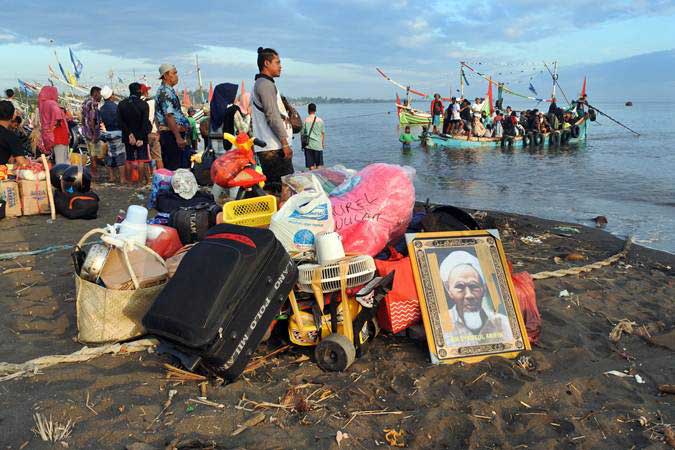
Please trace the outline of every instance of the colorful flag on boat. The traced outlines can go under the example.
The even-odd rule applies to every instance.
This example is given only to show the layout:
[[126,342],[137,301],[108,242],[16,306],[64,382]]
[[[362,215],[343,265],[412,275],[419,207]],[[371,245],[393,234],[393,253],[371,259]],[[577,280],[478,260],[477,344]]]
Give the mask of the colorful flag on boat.
[[488,99],[487,106],[488,115],[492,114],[494,110],[493,104],[493,100],[492,81],[490,77],[488,84],[488,88],[487,95]]
[[214,91],[213,87],[213,83],[211,81],[210,84],[208,96],[208,102],[210,103],[212,99],[213,95],[213,91]]
[[528,87],[529,91],[531,91],[536,97],[538,94],[535,89],[532,83],[530,81],[529,85],[529,89]]
[[64,80],[65,81],[68,83],[69,83],[69,78],[61,63],[59,61],[58,63],[59,67]]
[[184,107],[188,108],[192,106],[189,95],[188,94],[187,90],[184,86],[183,93],[183,102],[182,102]]
[[58,75],[51,66],[52,65],[48,65],[48,69],[49,75],[50,78],[59,79],[59,77]]
[[69,48],[70,58],[73,65],[76,79],[80,79],[81,73],[82,75],[83,66],[82,62],[77,58],[71,48]]
[[20,79],[18,79],[18,86],[20,91],[25,95],[29,96],[33,94],[33,91],[29,88],[25,82]]
[[586,95],[586,77],[584,77],[583,85],[582,86],[581,95],[582,97]]
[[464,71],[462,67],[461,70],[461,76],[463,79],[465,84],[468,86],[470,85],[467,79]]

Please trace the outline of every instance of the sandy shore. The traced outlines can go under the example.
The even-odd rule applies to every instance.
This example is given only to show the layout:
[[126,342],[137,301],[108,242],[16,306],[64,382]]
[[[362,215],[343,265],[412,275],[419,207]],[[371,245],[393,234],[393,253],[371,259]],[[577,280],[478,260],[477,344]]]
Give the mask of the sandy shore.
[[[188,401],[200,395],[197,383],[166,380],[165,357],[147,353],[101,357],[86,363],[68,364],[47,369],[35,376],[0,383],[0,442],[3,448],[53,448],[35,436],[33,414],[37,410],[59,422],[75,422],[68,444],[70,448],[121,449],[135,443],[148,443],[153,448],[277,448],[339,448],[370,449],[386,445],[384,429],[401,430],[407,448],[622,448],[667,448],[663,435],[675,417],[674,396],[660,393],[658,385],[675,383],[675,301],[675,256],[633,245],[625,261],[582,275],[535,282],[543,323],[541,343],[527,354],[530,364],[527,368],[513,360],[493,358],[474,365],[431,366],[425,342],[386,334],[377,338],[366,355],[344,373],[323,373],[310,359],[311,351],[293,347],[267,360],[267,364],[227,386],[211,382],[207,390],[208,400],[225,405],[222,409]],[[45,355],[72,353],[82,347],[76,340],[75,294],[70,251],[61,251],[0,262],[0,272],[22,266],[32,270],[0,275],[0,361],[17,363]],[[606,258],[622,250],[625,242],[601,230],[522,216],[489,212],[480,220],[485,228],[499,228],[508,255],[517,271],[536,272],[586,264]],[[59,244],[74,244],[85,231],[110,221],[130,203],[144,203],[137,193],[127,188],[105,187],[98,221],[47,221],[47,216],[0,220],[0,253],[31,250]],[[629,319],[648,330],[643,336],[625,335],[615,345],[607,336],[619,319]],[[631,377],[604,375],[610,369],[640,374],[644,384]],[[258,355],[265,355],[282,345],[276,338],[259,348]],[[580,252],[582,261],[556,263],[553,259]],[[286,405],[255,408],[243,400]],[[542,244],[526,244],[521,237],[538,237]],[[171,389],[178,392],[160,416]],[[233,436],[236,429],[249,420],[250,427]],[[337,431],[348,434],[338,444]],[[558,296],[563,289],[571,293],[569,297]]]

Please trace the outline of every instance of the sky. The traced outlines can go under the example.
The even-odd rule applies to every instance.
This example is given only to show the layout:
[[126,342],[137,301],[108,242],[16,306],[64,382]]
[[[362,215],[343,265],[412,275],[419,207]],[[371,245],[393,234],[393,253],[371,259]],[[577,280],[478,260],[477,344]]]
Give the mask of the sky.
[[[49,63],[58,72],[54,51],[67,69],[72,71],[67,48],[71,48],[84,65],[83,80],[86,84],[110,84],[110,75],[127,83],[145,79],[156,86],[158,65],[165,62],[176,64],[181,78],[180,87],[196,87],[195,56],[199,56],[204,84],[245,81],[250,87],[256,72],[256,49],[260,46],[275,48],[281,54],[283,73],[278,83],[282,92],[290,96],[318,96],[368,98],[392,98],[397,89],[377,75],[374,67],[380,67],[392,78],[421,90],[436,91],[446,95],[459,89],[458,61],[468,61],[488,71],[527,85],[530,77],[542,88],[548,83],[542,62],[556,60],[561,67],[604,63],[628,57],[675,48],[675,0],[604,1],[590,0],[567,0],[559,3],[536,0],[483,1],[345,0],[251,0],[241,12],[242,2],[194,0],[190,1],[130,2],[125,0],[67,1],[24,0],[3,2],[3,19],[0,23],[0,86],[16,86],[16,78],[46,83]],[[485,91],[485,86],[469,74],[470,89]]]

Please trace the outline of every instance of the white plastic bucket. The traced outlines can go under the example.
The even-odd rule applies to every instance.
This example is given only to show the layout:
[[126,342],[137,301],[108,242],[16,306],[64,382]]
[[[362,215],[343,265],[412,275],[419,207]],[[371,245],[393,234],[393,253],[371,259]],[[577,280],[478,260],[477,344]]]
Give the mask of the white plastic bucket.
[[341,240],[341,236],[336,232],[321,232],[316,235],[315,240],[315,246],[316,256],[319,264],[327,264],[338,260],[345,257],[344,249]]

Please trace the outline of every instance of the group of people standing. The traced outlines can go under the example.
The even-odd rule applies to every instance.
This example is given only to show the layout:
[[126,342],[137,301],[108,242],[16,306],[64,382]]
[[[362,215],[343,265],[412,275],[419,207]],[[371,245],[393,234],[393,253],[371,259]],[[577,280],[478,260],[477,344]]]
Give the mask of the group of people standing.
[[587,101],[585,94],[581,97],[567,110],[558,107],[555,98],[552,99],[547,114],[537,109],[521,111],[519,115],[509,105],[504,112],[497,109],[491,111],[490,107],[485,98],[476,97],[473,103],[466,99],[453,98],[445,111],[439,94],[435,94],[434,98],[431,103],[431,109],[433,132],[438,134],[441,129],[443,134],[464,135],[468,137],[489,137],[500,138],[504,136],[516,136],[525,134],[529,132],[548,133],[556,130],[563,130],[571,127],[584,115]]
[[[109,86],[93,86],[79,111],[82,136],[89,154],[92,176],[96,179],[100,168],[105,166],[108,181],[129,184],[137,181],[144,185],[150,180],[153,167],[173,170],[190,167],[191,159],[200,142],[204,141],[204,150],[212,150],[217,157],[232,148],[230,142],[223,139],[223,133],[255,135],[265,146],[255,146],[256,157],[267,179],[267,186],[273,190],[280,190],[282,176],[293,173],[293,135],[300,134],[307,169],[319,169],[324,165],[325,124],[317,115],[317,106],[312,103],[308,105],[308,114],[304,121],[278,90],[275,79],[281,76],[282,67],[279,55],[274,49],[260,47],[258,51],[257,63],[259,72],[256,76],[252,94],[242,92],[238,96],[238,84],[224,83],[216,85],[204,118],[197,122],[194,108],[188,108],[186,113],[175,90],[179,78],[176,66],[163,63],[159,68],[160,85],[152,97],[149,86],[136,82],[130,84],[128,96],[121,99]],[[57,87],[44,86],[38,94],[39,125],[41,141],[38,147],[42,152],[52,155],[55,163],[67,163],[70,158],[70,148],[78,145],[71,140],[75,119],[58,102]],[[0,107],[0,148],[3,143],[4,129],[15,125],[18,109],[12,101],[5,101]],[[26,154],[12,141],[7,147],[7,158],[3,152],[0,161]],[[5,126],[4,116],[9,117]]]

